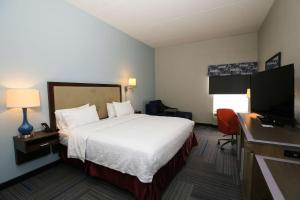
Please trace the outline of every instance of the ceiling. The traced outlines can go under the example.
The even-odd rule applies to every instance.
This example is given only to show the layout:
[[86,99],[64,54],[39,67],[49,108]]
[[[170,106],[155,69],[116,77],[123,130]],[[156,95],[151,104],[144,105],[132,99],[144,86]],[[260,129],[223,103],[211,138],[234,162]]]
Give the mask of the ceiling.
[[93,15],[110,25],[126,33],[132,37],[153,47],[159,47],[193,42],[254,32],[258,31],[274,1],[275,0],[67,0],[68,2]]

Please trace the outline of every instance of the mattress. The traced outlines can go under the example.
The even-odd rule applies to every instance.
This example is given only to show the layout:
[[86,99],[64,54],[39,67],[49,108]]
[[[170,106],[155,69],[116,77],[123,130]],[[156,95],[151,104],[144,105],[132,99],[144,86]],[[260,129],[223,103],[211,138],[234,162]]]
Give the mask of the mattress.
[[138,114],[103,120],[83,126],[72,129],[67,131],[68,139],[68,157],[79,159],[83,161],[87,160],[100,165],[125,173],[135,176],[143,183],[150,183],[155,173],[171,159],[182,146],[193,130],[194,122],[190,120],[181,118],[171,117],[153,116]]

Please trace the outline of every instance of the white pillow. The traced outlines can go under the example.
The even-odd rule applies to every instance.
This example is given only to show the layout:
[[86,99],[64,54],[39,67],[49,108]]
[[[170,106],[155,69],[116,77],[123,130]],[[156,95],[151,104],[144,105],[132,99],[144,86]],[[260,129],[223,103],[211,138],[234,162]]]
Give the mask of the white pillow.
[[106,103],[108,115],[109,119],[110,118],[116,117],[116,113],[114,108],[113,103]]
[[66,128],[66,126],[63,121],[62,118],[62,113],[67,111],[81,109],[90,107],[89,106],[89,104],[88,104],[78,107],[67,109],[63,109],[57,110],[55,111],[56,125],[58,129],[62,130]]
[[62,113],[63,118],[62,118],[65,124],[67,129],[71,129],[79,126],[86,125],[86,124],[99,121],[99,117],[95,105],[93,105],[87,108],[80,109],[67,111]]
[[113,104],[115,111],[117,117],[133,114],[134,114],[134,110],[130,102],[131,101],[127,101],[122,103],[118,102],[113,102]]

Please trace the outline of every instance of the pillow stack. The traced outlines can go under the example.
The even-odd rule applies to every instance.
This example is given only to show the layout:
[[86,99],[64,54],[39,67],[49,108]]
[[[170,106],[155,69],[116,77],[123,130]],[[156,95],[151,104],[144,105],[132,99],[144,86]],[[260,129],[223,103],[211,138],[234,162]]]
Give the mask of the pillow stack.
[[80,107],[68,109],[56,110],[55,112],[57,128],[61,130],[67,129],[71,129],[80,126],[90,123],[94,122],[99,121],[99,117],[95,105],[89,106],[89,103],[85,105]]
[[[56,123],[57,127],[59,130],[72,129],[80,126],[99,121],[99,117],[95,105],[89,106],[91,105],[87,104],[82,106],[74,108],[57,110],[55,111]],[[107,103],[107,107],[108,115],[109,118],[124,116],[134,114],[134,110],[129,100],[121,103],[119,102]]]
[[125,102],[119,102],[107,103],[107,107],[108,115],[109,118],[118,117],[128,115],[134,114],[134,110],[129,100]]

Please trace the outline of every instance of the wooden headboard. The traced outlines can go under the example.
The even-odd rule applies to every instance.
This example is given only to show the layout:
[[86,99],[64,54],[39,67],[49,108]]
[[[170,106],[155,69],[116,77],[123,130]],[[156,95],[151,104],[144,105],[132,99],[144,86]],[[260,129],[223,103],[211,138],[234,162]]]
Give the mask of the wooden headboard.
[[107,114],[106,103],[114,102],[121,102],[122,98],[121,85],[117,84],[103,84],[81,83],[59,82],[48,82],[48,91],[49,111],[50,125],[51,129],[55,130],[57,129],[56,124],[55,114],[55,110],[62,109],[77,107],[81,106],[85,104],[95,105],[97,109],[98,114],[100,118],[107,118]]

